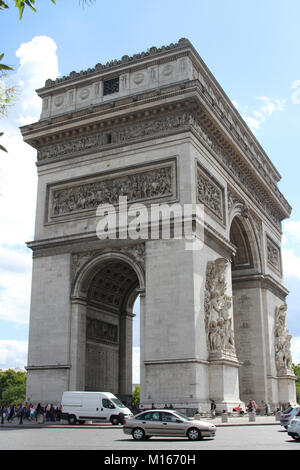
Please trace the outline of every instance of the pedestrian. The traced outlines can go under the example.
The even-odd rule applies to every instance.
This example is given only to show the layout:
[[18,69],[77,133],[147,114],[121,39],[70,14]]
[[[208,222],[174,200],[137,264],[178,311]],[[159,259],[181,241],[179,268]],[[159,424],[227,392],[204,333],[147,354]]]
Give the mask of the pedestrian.
[[51,422],[55,422],[55,410],[53,404],[51,404],[49,413],[50,415],[50,420]]
[[30,421],[34,421],[35,415],[35,408],[33,404],[31,404],[29,418]]
[[10,409],[7,419],[8,422],[13,421],[15,413],[15,406],[14,404],[10,406]]
[[211,413],[211,417],[214,419],[216,415],[216,404],[214,400],[211,400],[211,405],[210,409]]
[[252,400],[253,407],[253,411],[254,413],[258,412],[258,408],[259,409],[257,404],[256,404],[255,400]]
[[173,405],[171,404],[170,403],[169,409],[173,409]]
[[46,406],[45,410],[46,414],[46,421],[49,422],[50,420],[50,414],[51,404],[48,403]]

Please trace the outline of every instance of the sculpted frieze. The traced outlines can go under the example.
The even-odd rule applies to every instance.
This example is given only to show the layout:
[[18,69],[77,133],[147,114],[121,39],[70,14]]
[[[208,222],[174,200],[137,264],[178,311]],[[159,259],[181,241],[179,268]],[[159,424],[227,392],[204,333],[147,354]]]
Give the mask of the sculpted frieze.
[[151,199],[172,198],[176,192],[175,166],[173,162],[143,171],[140,169],[135,172],[131,171],[129,174],[100,176],[96,179],[90,180],[90,182],[76,183],[61,187],[50,187],[49,206],[49,219],[80,213],[97,209],[100,204],[107,204],[118,205],[120,196],[126,196],[129,203]]
[[127,143],[134,140],[154,135],[162,135],[168,131],[181,128],[190,124],[192,120],[191,114],[187,112],[180,112],[180,113],[169,115],[154,119],[143,121],[114,129],[103,131],[89,135],[78,137],[54,144],[48,145],[41,148],[38,152],[38,161],[53,159],[60,159],[90,151],[96,151],[106,145]]
[[92,318],[87,317],[86,332],[87,339],[102,342],[111,342],[115,343],[118,342],[118,329],[117,325],[112,324]]

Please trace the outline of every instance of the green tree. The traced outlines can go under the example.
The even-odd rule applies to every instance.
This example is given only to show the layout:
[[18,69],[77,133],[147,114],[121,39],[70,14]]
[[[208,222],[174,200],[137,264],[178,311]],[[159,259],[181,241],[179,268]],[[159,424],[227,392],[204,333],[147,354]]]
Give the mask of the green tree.
[[137,385],[134,390],[132,394],[132,404],[133,406],[138,405],[139,405],[140,401],[140,387],[141,386]]
[[297,377],[296,386],[296,395],[297,403],[300,403],[300,364],[297,365],[293,364],[293,369],[294,373]]
[[10,405],[11,404],[20,404],[24,402],[26,397],[26,384],[19,384],[17,385],[11,386],[9,387],[3,392],[2,397],[2,404],[6,407]]
[[26,396],[26,373],[21,371],[16,371],[12,369],[8,369],[5,371],[0,371],[0,403],[6,406],[12,403],[20,403],[24,401]]

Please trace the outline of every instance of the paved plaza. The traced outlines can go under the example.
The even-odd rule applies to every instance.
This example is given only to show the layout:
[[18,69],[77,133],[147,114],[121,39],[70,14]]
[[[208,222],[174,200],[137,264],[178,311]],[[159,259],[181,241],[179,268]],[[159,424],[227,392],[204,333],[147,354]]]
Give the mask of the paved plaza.
[[28,424],[18,425],[17,422],[9,425],[0,425],[0,432],[1,450],[95,450],[100,451],[100,459],[114,454],[118,457],[118,451],[125,455],[135,455],[139,451],[143,451],[143,458],[156,457],[160,451],[168,451],[169,455],[182,454],[195,456],[196,463],[200,463],[203,455],[200,451],[207,450],[300,450],[300,443],[293,440],[272,416],[266,419],[260,418],[254,423],[247,423],[247,418],[233,418],[227,423],[222,423],[216,419],[217,428],[216,437],[212,439],[207,438],[200,441],[193,442],[183,438],[169,438],[153,437],[148,441],[136,442],[129,436],[124,434],[121,426],[102,425],[80,426],[67,426],[58,424],[40,425]]

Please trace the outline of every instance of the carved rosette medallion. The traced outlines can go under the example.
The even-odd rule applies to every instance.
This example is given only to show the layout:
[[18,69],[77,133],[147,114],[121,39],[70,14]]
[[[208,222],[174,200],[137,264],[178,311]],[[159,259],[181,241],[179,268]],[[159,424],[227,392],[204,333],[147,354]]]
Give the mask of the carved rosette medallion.
[[274,329],[275,347],[275,362],[278,375],[283,375],[289,373],[293,373],[292,367],[291,346],[290,344],[292,335],[289,335],[286,322],[286,317],[287,305],[283,304],[275,308],[275,325]]
[[226,280],[226,274],[229,264],[228,260],[221,258],[218,259],[207,263],[206,275],[205,298],[205,326],[208,351],[211,358],[215,358],[227,356],[235,356],[235,350],[231,308],[233,299],[226,294],[227,287]]

